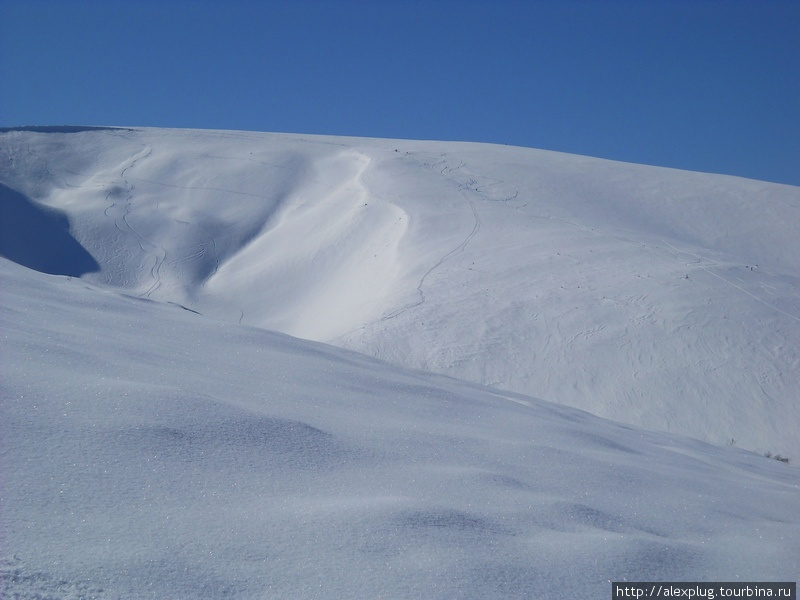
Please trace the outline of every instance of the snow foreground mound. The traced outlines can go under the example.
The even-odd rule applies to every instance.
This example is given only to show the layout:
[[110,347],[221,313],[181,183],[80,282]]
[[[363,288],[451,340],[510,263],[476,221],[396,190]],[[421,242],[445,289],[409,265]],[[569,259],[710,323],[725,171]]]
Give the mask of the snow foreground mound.
[[544,598],[604,598],[613,580],[796,581],[800,548],[800,477],[795,467],[737,448],[715,446],[685,437],[642,430],[604,420],[572,408],[396,366],[333,347],[208,318],[177,306],[151,301],[68,277],[43,274],[0,258],[0,323],[3,333],[1,416],[0,595],[10,598]]
[[0,162],[3,256],[39,271],[79,277],[93,285],[112,286],[142,298],[175,303],[212,317],[333,344],[399,364],[551,400],[624,422],[800,460],[800,290],[800,190],[796,187],[626,164],[536,150],[480,144],[359,139],[251,133],[145,129],[52,128],[1,132]]

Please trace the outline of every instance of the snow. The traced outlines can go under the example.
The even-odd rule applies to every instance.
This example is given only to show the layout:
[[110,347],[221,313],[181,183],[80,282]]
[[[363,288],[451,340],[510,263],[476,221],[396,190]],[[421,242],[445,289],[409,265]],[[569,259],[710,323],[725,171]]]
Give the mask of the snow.
[[765,451],[798,458],[799,190],[788,186],[618,163],[527,149],[474,144],[174,130],[76,129],[0,132],[2,395],[0,399],[0,575],[9,598],[312,598],[605,597],[613,580],[794,581],[800,572],[800,479],[796,466],[763,457]]
[[[328,343],[400,364],[578,407],[607,418],[759,451],[800,457],[800,360],[796,340],[800,339],[800,241],[800,192],[798,188],[735,178],[634,165],[529,149],[479,144],[178,130],[58,129],[51,131],[8,131],[3,134],[3,176],[9,200],[50,218],[35,218],[41,231],[35,235],[65,246],[54,265],[44,243],[27,244],[23,234],[4,255],[34,253],[32,268],[76,276],[158,301],[174,302],[208,316]],[[72,237],[58,241],[63,235],[67,218]]]

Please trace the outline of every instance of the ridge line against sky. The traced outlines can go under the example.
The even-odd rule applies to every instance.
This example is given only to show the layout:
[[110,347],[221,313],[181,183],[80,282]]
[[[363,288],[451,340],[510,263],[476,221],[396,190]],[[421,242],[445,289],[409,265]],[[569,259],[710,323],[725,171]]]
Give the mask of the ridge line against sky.
[[265,131],[371,137],[502,143],[668,167],[733,175],[800,186],[800,2],[793,0],[748,1],[736,0],[569,0],[529,1],[507,0],[343,0],[336,3],[316,0],[103,0],[6,0],[0,4],[0,127],[31,125],[109,125]]

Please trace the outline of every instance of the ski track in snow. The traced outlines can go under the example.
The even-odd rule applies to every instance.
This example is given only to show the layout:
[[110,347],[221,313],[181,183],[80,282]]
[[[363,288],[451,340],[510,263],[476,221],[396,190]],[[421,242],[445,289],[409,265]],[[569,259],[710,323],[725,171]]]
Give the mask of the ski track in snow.
[[380,321],[387,321],[397,317],[407,311],[422,305],[426,300],[424,290],[425,281],[431,274],[442,266],[446,262],[463,252],[466,247],[472,238],[476,235],[480,228],[480,219],[477,210],[473,201],[468,198],[465,198],[468,203],[473,214],[474,224],[472,229],[461,243],[439,259],[420,279],[416,289],[419,295],[419,300],[393,312],[381,318]]
[[[150,299],[152,295],[161,285],[161,267],[165,261],[167,254],[166,249],[159,245],[151,242],[133,226],[130,219],[133,212],[133,194],[135,187],[125,174],[139,161],[149,156],[152,151],[152,147],[146,146],[144,149],[123,163],[119,177],[123,185],[125,197],[121,203],[111,197],[120,192],[120,187],[113,184],[105,196],[108,206],[104,211],[105,215],[114,222],[116,228],[120,233],[133,236],[138,246],[144,253],[152,258],[153,264],[147,271],[153,280],[149,287],[140,296]],[[122,286],[129,285],[134,282],[122,280]]]
[[[459,194],[468,204],[472,212],[474,223],[472,229],[458,245],[440,258],[420,279],[416,289],[420,299],[381,318],[380,321],[387,321],[395,318],[409,310],[416,308],[425,303],[426,299],[424,291],[425,280],[446,262],[463,252],[469,243],[473,239],[480,229],[481,224],[479,215],[474,202],[467,194],[466,190],[474,191],[466,184],[462,183],[457,179],[448,175],[448,179],[459,183]],[[460,170],[464,165],[463,161],[456,167],[452,168],[447,165],[447,161],[443,160],[432,165],[432,170],[440,164],[445,164],[439,174],[451,174]],[[349,334],[343,334],[342,338]]]

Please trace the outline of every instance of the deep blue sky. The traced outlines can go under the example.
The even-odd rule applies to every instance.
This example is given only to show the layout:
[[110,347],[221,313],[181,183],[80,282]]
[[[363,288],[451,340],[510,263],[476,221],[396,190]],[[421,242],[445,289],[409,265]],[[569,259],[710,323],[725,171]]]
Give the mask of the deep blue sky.
[[212,128],[421,139],[483,141],[519,145],[692,170],[717,172],[800,185],[800,0],[548,0],[371,0],[158,1],[142,0],[1,0],[0,5],[0,126],[81,124]]

